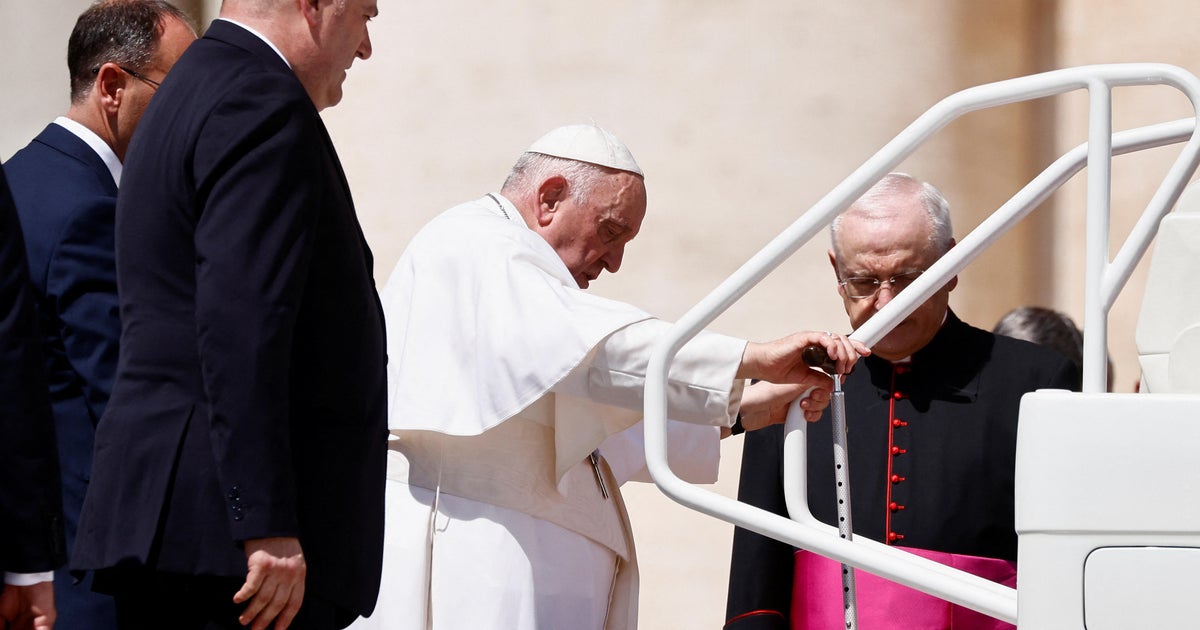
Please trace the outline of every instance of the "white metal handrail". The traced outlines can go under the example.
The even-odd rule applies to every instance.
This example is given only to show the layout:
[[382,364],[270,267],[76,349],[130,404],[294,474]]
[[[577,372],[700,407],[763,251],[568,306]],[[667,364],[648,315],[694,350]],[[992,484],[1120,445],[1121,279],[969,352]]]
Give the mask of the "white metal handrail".
[[[971,111],[1086,89],[1090,96],[1088,142],[1062,156],[960,242],[912,284],[850,336],[870,347],[989,245],[1087,164],[1088,168],[1084,391],[1103,391],[1105,379],[1107,311],[1150,243],[1162,217],[1171,209],[1200,161],[1200,137],[1193,134],[1193,118],[1111,134],[1111,90],[1116,86],[1169,85],[1185,93],[1195,111],[1200,111],[1200,79],[1177,67],[1159,64],[1115,64],[1066,69],[979,86],[959,92],[940,101],[893,139],[689,311],[657,342],[648,366],[645,400],[645,446],[649,473],[663,492],[683,505],[750,530],[820,554],[952,602],[1015,624],[1017,616],[1016,590],[864,538],[841,540],[834,529],[814,520],[804,504],[792,520],[728,498],[683,481],[670,470],[666,453],[666,377],[669,364],[681,347],[783,262],[863,193],[946,124]],[[1108,259],[1110,156],[1185,140],[1186,144],[1112,263]],[[806,494],[798,484],[790,492],[793,498]],[[793,438],[788,450],[803,457]],[[799,471],[784,483],[804,480]],[[792,462],[790,467],[803,472],[803,463]]]

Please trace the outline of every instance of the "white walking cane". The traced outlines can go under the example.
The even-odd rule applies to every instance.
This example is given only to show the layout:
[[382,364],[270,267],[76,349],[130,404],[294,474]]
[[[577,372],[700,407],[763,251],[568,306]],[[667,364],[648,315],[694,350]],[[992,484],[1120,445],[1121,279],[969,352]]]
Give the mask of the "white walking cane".
[[[831,376],[833,383],[830,405],[832,423],[838,524],[839,535],[843,539],[852,540],[852,523],[846,419],[844,393],[841,388],[841,375],[836,373],[836,366],[829,358],[822,346],[807,346],[801,354],[806,364],[823,370]],[[842,574],[845,630],[858,630],[855,577],[853,567],[842,563],[841,568]],[[805,422],[798,398],[789,409],[788,423]]]

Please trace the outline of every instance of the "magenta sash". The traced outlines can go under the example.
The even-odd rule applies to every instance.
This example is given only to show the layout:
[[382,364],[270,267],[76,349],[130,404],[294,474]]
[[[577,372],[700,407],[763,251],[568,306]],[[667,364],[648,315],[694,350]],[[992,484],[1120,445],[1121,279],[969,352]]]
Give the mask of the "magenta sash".
[[[867,630],[1015,630],[1015,626],[860,570],[855,572],[859,626]],[[801,549],[795,553],[795,578],[791,614],[793,630],[836,630],[844,627],[840,563]],[[916,555],[956,568],[1010,587],[1016,585],[1016,563],[1011,561],[909,548],[899,548]]]

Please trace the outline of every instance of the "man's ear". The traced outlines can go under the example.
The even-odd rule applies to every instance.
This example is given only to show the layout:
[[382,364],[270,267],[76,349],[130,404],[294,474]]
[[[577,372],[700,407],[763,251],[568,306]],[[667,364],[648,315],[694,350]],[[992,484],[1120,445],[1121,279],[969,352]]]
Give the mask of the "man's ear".
[[[945,286],[948,293],[956,288],[958,279],[957,275],[956,275],[950,279]],[[955,239],[951,238],[949,246],[948,251],[956,245]]]
[[108,62],[100,66],[93,84],[92,90],[96,92],[101,106],[106,115],[116,116],[124,97],[124,92],[128,86],[127,81],[131,78],[114,63]]
[[320,4],[321,0],[295,0],[299,6],[300,11],[309,27],[314,28],[321,22],[322,16],[320,9]]
[[844,287],[840,283],[840,278],[836,256],[833,250],[831,248],[828,252],[828,257],[835,274],[835,280],[838,282],[837,289],[839,293],[844,293]]
[[538,225],[544,227],[550,224],[559,209],[559,205],[566,197],[568,193],[568,183],[562,175],[555,175],[543,181],[537,189],[537,202],[535,212]]

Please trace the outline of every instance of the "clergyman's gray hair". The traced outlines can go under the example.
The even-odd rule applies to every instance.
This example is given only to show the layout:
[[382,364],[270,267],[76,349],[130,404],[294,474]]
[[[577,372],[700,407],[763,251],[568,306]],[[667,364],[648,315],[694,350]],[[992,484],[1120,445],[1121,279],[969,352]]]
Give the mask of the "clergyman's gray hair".
[[921,205],[926,211],[930,224],[930,246],[939,256],[946,253],[950,248],[953,237],[949,203],[939,189],[929,183],[921,181],[905,173],[895,172],[886,175],[851,205],[849,209],[834,219],[830,226],[830,237],[835,256],[841,258],[837,236],[841,221],[846,214],[859,210],[870,213],[886,211],[895,196],[911,193],[915,187]]
[[168,18],[175,18],[195,30],[187,16],[174,6],[161,0],[103,0],[92,5],[79,16],[69,39],[67,57],[70,81],[72,103],[78,103],[90,92],[95,76],[95,72],[101,65],[111,62],[136,72],[142,72],[153,58]]
[[526,152],[520,156],[503,185],[501,192],[506,194],[526,186],[535,186],[551,176],[560,175],[568,181],[568,191],[575,203],[585,203],[590,193],[600,179],[611,171],[602,167],[588,163],[556,157],[534,152]]

